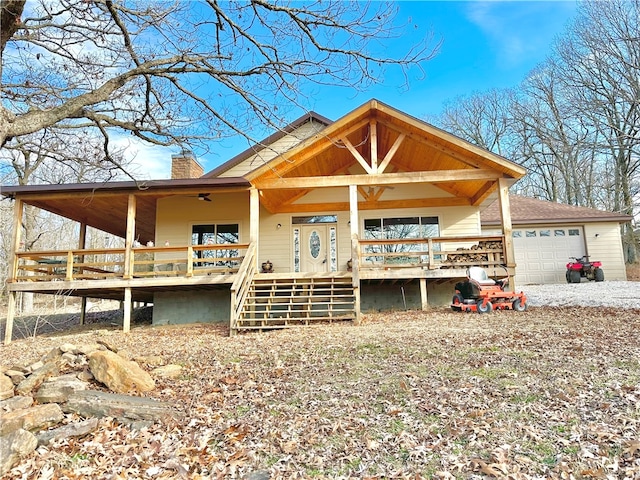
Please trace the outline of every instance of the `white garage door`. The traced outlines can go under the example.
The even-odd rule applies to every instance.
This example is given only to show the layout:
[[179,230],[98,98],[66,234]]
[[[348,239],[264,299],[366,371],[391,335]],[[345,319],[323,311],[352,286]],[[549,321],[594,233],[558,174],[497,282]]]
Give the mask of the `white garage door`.
[[565,273],[567,264],[571,257],[579,257],[585,254],[585,245],[582,227],[549,227],[547,228],[525,228],[513,230],[514,250],[517,265],[515,281],[516,285],[535,284],[547,284],[566,283]]

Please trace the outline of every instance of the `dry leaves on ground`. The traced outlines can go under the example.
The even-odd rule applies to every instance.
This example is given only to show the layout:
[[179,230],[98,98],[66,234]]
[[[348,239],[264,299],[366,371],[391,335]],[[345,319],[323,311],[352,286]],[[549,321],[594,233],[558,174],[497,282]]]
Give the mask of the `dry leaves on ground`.
[[120,352],[128,350],[138,355],[160,355],[168,362],[185,366],[183,378],[159,380],[157,389],[146,395],[180,404],[187,414],[185,424],[167,423],[136,431],[105,418],[97,434],[76,440],[43,446],[12,471],[12,478],[243,478],[252,473],[255,478],[489,478],[528,479],[541,478],[592,479],[637,478],[640,474],[640,437],[638,429],[640,406],[640,312],[631,309],[573,308],[535,308],[523,313],[501,312],[485,315],[455,313],[442,309],[425,312],[402,312],[368,315],[358,328],[348,323],[226,337],[224,329],[206,325],[135,329],[129,334],[101,331],[66,337],[24,339],[0,349],[0,365],[22,360],[26,356],[35,359],[63,341],[83,343],[104,335]]

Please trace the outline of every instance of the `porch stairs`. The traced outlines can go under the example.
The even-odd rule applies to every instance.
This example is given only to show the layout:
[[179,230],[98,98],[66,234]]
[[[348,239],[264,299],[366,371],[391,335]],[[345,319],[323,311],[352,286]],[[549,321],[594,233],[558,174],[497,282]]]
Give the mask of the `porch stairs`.
[[238,316],[236,330],[254,330],[284,328],[301,325],[355,319],[355,299],[351,276],[311,276],[289,277],[267,274],[254,276]]

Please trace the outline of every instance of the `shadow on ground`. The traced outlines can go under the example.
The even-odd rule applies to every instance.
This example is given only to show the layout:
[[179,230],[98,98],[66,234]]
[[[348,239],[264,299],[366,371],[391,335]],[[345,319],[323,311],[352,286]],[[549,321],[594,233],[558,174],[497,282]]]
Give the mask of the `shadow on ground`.
[[[43,314],[19,316],[14,319],[12,340],[38,336],[77,333],[87,330],[104,329],[113,329],[122,328],[123,322],[123,310],[106,310],[108,311],[87,312],[84,324],[80,325],[80,313]],[[152,322],[152,306],[133,309],[132,314],[132,326],[139,325],[148,325]],[[6,318],[1,318],[0,323],[0,340],[4,342]]]

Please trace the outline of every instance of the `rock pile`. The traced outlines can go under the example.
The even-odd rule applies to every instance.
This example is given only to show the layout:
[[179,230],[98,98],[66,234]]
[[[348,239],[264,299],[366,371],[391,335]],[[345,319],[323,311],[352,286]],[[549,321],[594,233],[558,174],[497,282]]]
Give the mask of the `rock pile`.
[[[30,365],[0,366],[0,475],[3,475],[38,447],[53,440],[89,435],[98,428],[98,418],[111,417],[137,428],[170,418],[182,415],[175,405],[139,396],[156,388],[154,377],[178,377],[182,374],[180,365],[164,365],[161,358],[138,358],[131,361],[105,342],[80,346],[65,344],[52,350],[39,361]],[[156,366],[149,374],[140,364]]]

